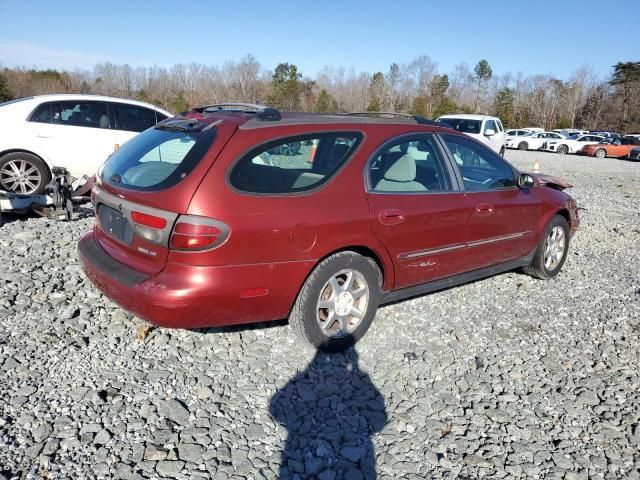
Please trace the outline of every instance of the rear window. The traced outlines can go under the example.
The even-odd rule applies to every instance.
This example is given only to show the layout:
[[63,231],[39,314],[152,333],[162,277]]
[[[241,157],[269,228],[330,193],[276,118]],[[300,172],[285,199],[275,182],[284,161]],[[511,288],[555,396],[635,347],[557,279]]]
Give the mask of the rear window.
[[315,188],[325,183],[345,164],[357,147],[363,137],[359,132],[317,134],[292,137],[271,142],[254,149],[238,161],[232,170],[229,179],[232,186],[243,192],[273,194],[301,192]]
[[216,128],[197,130],[168,130],[160,128],[152,128],[141,133],[122,145],[118,150],[111,155],[104,165],[101,176],[104,182],[117,187],[138,190],[161,190],[172,186],[178,183],[192,171],[204,156],[214,141],[216,134]]
[[444,123],[448,125],[452,128],[456,130],[464,133],[479,134],[481,127],[481,121],[479,120],[468,119],[450,118],[441,118],[437,121]]

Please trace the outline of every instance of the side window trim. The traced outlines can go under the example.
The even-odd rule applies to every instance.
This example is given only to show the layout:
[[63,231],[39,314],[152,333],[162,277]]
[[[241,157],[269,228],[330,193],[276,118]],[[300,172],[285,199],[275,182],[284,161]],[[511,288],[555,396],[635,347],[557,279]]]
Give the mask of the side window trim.
[[[455,170],[456,177],[460,186],[460,190],[467,193],[486,192],[497,191],[514,190],[520,188],[516,185],[509,187],[504,187],[496,189],[470,190],[466,189],[464,185],[464,180],[459,167],[455,160],[455,159],[444,138],[440,133],[436,136],[438,137],[444,151],[445,151],[450,164],[452,164]],[[478,142],[478,146],[493,155],[511,170],[514,176],[514,179],[517,179],[520,173],[513,165],[488,148]],[[462,135],[446,134],[444,135],[459,136],[465,140],[469,140],[473,142],[474,140],[465,138]]]
[[[363,176],[366,194],[395,195],[406,195],[445,194],[458,193],[464,190],[461,177],[458,178],[457,171],[452,168],[451,162],[446,152],[443,148],[443,143],[437,134],[430,132],[424,132],[419,131],[415,132],[405,133],[396,136],[386,141],[377,148],[369,157],[365,163],[363,170]],[[443,166],[445,169],[451,185],[451,190],[442,191],[395,192],[389,191],[376,191],[371,183],[369,168],[374,159],[393,144],[403,140],[407,141],[422,136],[431,136],[434,140],[436,148],[441,157]]]

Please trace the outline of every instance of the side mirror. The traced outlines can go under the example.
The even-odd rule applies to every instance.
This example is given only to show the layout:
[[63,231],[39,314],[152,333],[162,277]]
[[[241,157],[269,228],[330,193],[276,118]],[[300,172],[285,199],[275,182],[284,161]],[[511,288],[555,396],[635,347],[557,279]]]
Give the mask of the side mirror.
[[517,183],[520,188],[530,188],[535,186],[535,182],[532,176],[526,173],[522,173],[518,178]]
[[496,133],[494,129],[488,128],[489,129],[485,129],[484,135],[489,137],[495,135]]

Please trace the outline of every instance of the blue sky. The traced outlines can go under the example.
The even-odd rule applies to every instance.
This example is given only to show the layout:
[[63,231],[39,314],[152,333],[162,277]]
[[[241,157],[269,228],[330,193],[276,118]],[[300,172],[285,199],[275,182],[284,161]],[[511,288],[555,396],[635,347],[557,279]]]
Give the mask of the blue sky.
[[597,75],[606,76],[617,61],[640,61],[640,7],[637,1],[623,0],[607,3],[600,1],[500,1],[466,0],[442,2],[420,1],[266,1],[241,0],[236,2],[207,0],[195,1],[80,1],[0,0],[0,65],[88,69],[98,62],[128,63],[133,66],[184,63],[220,64],[252,53],[266,68],[272,69],[280,62],[295,63],[303,74],[312,75],[326,65],[353,67],[358,71],[387,71],[392,62],[405,63],[422,54],[429,55],[443,73],[450,72],[457,63],[465,62],[473,66],[480,58],[487,58],[495,74],[513,72],[553,74],[564,79],[584,64],[591,66]]

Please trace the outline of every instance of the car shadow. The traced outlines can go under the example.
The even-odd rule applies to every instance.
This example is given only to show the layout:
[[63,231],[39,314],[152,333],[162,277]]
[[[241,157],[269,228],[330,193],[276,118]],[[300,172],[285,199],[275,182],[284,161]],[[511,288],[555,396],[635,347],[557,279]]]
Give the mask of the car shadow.
[[372,435],[382,430],[387,420],[384,399],[367,374],[359,369],[357,352],[352,348],[344,353],[332,354],[317,353],[307,367],[276,392],[271,399],[269,409],[272,417],[287,429],[287,439],[281,458],[279,479],[336,478],[353,478],[376,479],[376,463]]

